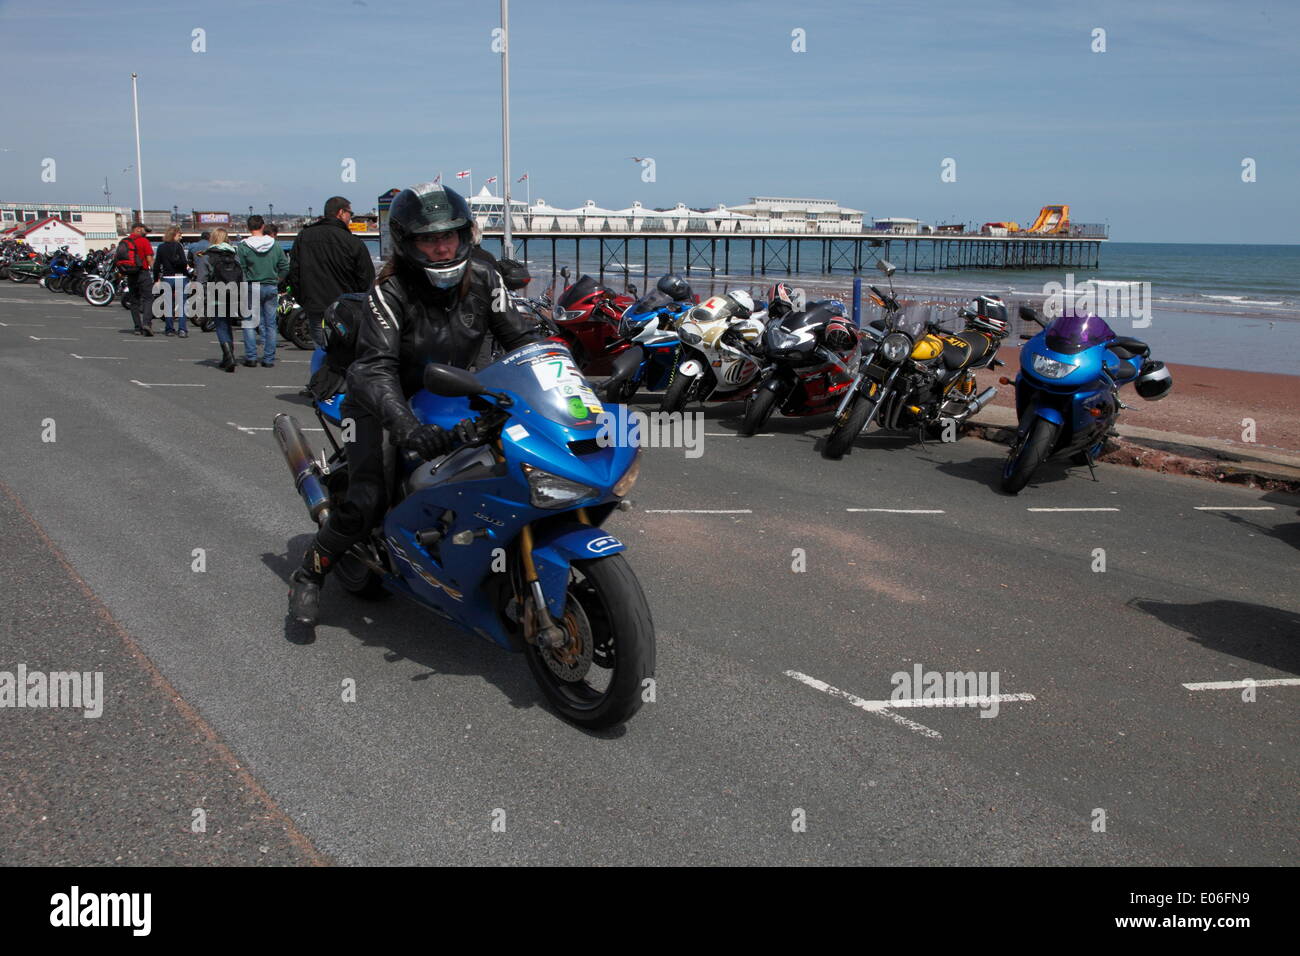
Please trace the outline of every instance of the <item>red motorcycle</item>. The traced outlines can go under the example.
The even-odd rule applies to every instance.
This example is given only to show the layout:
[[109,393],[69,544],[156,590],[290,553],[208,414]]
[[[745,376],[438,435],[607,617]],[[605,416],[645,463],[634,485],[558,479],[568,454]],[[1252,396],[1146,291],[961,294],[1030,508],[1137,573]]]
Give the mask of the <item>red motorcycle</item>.
[[[593,277],[584,274],[556,298],[552,308],[548,331],[550,336],[568,347],[581,371],[588,376],[610,375],[612,358],[630,346],[619,335],[619,322],[624,312],[634,303],[635,287],[631,287],[633,295],[621,295],[600,285]],[[568,279],[567,267],[561,270],[561,276]]]
[[764,426],[775,410],[788,417],[808,416],[833,412],[851,385],[861,359],[861,340],[857,329],[845,318],[843,306],[833,299],[810,304],[808,311],[795,311],[769,322],[761,340],[765,366],[760,373],[760,382],[748,398],[739,435],[751,436]]

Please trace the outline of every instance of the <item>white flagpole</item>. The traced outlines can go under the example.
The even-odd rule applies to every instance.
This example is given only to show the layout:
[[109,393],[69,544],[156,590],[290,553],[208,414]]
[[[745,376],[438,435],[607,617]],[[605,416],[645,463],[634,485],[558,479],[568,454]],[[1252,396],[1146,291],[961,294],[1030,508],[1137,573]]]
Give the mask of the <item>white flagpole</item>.
[[136,164],[137,176],[139,211],[140,222],[144,221],[145,213],[143,198],[141,154],[139,124],[139,118],[137,84],[137,75],[134,71],[131,75],[132,82],[137,160]]
[[500,13],[503,43],[501,80],[502,94],[502,121],[503,179],[502,189],[504,221],[503,242],[503,257],[513,259],[512,227],[510,202],[511,186],[510,153],[509,82],[509,41],[508,0],[500,0]]

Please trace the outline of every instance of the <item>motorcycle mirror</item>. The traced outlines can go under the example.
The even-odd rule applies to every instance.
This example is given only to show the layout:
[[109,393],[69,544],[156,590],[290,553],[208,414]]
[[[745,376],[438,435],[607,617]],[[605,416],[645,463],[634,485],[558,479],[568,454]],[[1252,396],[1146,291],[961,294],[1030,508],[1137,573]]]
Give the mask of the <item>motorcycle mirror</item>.
[[638,296],[638,288],[636,284],[631,284],[627,287],[630,295],[634,297]]
[[426,390],[436,395],[447,397],[469,397],[479,395],[486,391],[472,372],[444,364],[432,363],[425,367],[423,375],[423,385]]
[[567,266],[562,266],[560,270],[560,275],[567,280],[569,278],[570,274],[569,270]]
[[896,272],[896,267],[890,261],[883,259],[879,259],[876,264],[876,268],[885,275],[890,277]]
[[1027,334],[1022,334],[1018,337],[1022,340],[1025,341],[1031,340],[1034,336]]
[[1037,324],[1042,324],[1036,312],[1032,307],[1022,304],[1018,310],[1019,317],[1024,321],[1031,322]]

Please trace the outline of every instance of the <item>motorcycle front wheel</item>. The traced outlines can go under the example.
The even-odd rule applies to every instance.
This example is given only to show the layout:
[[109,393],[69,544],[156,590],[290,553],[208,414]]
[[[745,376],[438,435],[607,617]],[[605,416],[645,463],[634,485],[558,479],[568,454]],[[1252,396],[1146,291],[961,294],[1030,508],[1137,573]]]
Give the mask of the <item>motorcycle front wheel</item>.
[[698,376],[681,375],[679,371],[661,400],[660,411],[669,413],[684,411],[692,395],[692,387],[698,380]]
[[26,282],[29,277],[26,273],[19,271],[10,271],[9,276],[10,280],[19,284]]
[[565,647],[553,650],[526,643],[524,654],[534,676],[551,705],[566,719],[588,729],[602,729],[624,723],[641,707],[655,670],[655,635],[647,600],[635,575],[620,553],[600,558],[572,562],[565,614],[557,623],[569,638]]
[[301,308],[296,308],[289,314],[286,324],[289,338],[299,350],[314,351],[316,344],[312,334],[311,323],[307,315]]
[[606,384],[604,398],[605,402],[611,404],[627,404],[635,395],[639,387],[639,382],[625,379],[622,383]]
[[738,434],[743,437],[750,437],[757,433],[769,420],[775,408],[778,398],[777,393],[770,388],[759,388],[748,398]]
[[822,451],[823,457],[833,460],[838,460],[851,451],[854,443],[865,425],[876,403],[860,394],[858,394],[847,409],[837,419],[826,439]]
[[1003,491],[1013,495],[1019,493],[1028,483],[1037,469],[1049,456],[1056,439],[1059,426],[1042,418],[1037,418],[1022,442],[1013,447],[1004,466],[1001,485]]
[[83,292],[83,296],[88,303],[94,306],[100,307],[108,305],[113,300],[114,292],[113,285],[105,280],[93,280],[87,284]]

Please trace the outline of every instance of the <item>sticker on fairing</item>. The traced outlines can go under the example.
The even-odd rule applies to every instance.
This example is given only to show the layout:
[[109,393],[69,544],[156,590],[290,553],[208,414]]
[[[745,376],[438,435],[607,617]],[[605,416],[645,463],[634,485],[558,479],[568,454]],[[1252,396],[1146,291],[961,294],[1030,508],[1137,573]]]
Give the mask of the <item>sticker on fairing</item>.
[[583,419],[588,417],[588,409],[582,398],[575,395],[568,399],[567,407],[570,415],[576,419]]
[[602,536],[587,543],[586,547],[589,552],[596,554],[601,554],[623,545],[617,538],[610,536]]
[[567,385],[579,387],[584,384],[581,375],[571,360],[564,356],[554,355],[533,363],[531,367],[542,388],[548,390]]
[[523,425],[516,424],[506,429],[505,433],[512,441],[520,441],[530,435]]

